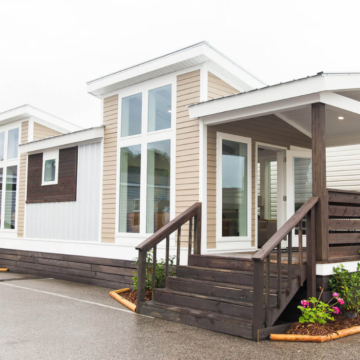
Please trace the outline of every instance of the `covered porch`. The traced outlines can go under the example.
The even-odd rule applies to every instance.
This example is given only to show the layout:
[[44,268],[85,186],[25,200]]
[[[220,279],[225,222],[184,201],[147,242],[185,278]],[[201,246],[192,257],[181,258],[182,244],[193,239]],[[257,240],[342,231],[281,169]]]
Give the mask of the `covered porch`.
[[[326,148],[360,143],[360,76],[356,74],[326,74],[320,73],[315,76],[198,104],[189,107],[190,118],[199,117],[201,140],[200,169],[203,183],[200,199],[203,205],[202,226],[202,253],[211,254],[256,252],[266,241],[261,244],[259,234],[263,221],[261,205],[265,205],[259,182],[260,176],[259,151],[272,149],[277,163],[277,226],[277,231],[310,196],[320,198],[315,207],[315,259],[318,264],[335,263],[342,261],[355,261],[360,259],[360,207],[360,195],[355,192],[327,189],[326,178]],[[226,158],[232,143],[240,144],[231,150],[248,164],[241,174],[245,182],[240,184],[235,179],[239,171],[235,162]],[[297,226],[292,233],[293,247],[299,248],[299,229]],[[296,163],[306,167],[304,177],[296,178],[297,172]],[[227,233],[224,229],[234,217],[237,228]],[[235,198],[239,205],[230,216],[226,215],[231,211]],[[233,196],[231,201],[225,197],[230,190]],[[306,247],[306,233],[304,232],[302,245]],[[287,247],[287,242],[283,240],[282,247]],[[275,234],[274,229],[268,238]],[[232,189],[237,186],[236,192]]]

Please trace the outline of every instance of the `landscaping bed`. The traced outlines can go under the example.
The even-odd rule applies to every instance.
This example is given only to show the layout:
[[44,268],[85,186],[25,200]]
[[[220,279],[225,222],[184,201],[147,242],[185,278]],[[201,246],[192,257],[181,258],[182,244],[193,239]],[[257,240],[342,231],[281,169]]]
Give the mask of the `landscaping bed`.
[[338,315],[334,315],[334,321],[329,321],[324,325],[317,323],[302,324],[298,322],[294,323],[286,333],[286,334],[299,335],[321,336],[325,335],[329,335],[337,332],[341,330],[348,329],[356,326],[360,326],[360,318],[348,318],[340,314]]
[[[133,291],[129,291],[121,293],[121,297],[136,305],[137,303],[137,290]],[[149,289],[145,291],[145,301],[153,300],[152,299],[152,290],[149,290]]]

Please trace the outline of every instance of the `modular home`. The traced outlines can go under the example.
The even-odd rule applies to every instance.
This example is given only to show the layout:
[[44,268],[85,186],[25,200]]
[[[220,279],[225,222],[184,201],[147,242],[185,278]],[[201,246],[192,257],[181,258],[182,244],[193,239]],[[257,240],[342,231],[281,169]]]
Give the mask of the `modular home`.
[[[269,86],[219,52],[205,41],[192,46],[91,81],[87,85],[88,93],[101,99],[103,119],[100,126],[89,129],[82,129],[28,106],[0,114],[0,175],[6,179],[5,194],[1,189],[0,265],[14,271],[53,277],[117,289],[132,286],[133,271],[138,271],[139,282],[137,312],[212,330],[259,340],[276,331],[284,331],[283,313],[290,314],[289,305],[297,292],[307,288],[308,295],[316,295],[317,283],[326,288],[325,295],[330,293],[327,281],[334,265],[342,263],[353,272],[359,260],[360,198],[360,175],[356,166],[360,158],[360,73],[320,73],[305,78]],[[168,275],[170,256],[176,256],[176,276],[167,276],[165,289],[154,289],[152,301],[145,302],[146,255],[151,250],[155,259],[164,258]],[[136,256],[139,261],[138,270],[133,262]]]

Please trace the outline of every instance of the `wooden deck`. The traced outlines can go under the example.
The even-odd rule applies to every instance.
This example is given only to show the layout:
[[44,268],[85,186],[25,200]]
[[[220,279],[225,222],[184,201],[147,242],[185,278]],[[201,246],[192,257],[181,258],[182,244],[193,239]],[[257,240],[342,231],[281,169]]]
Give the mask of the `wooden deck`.
[[[238,252],[226,253],[214,254],[212,255],[221,258],[229,258],[238,259],[251,260],[253,255],[257,254],[254,250],[253,252]],[[292,260],[292,264],[298,264],[299,262],[299,253],[293,251]],[[287,252],[285,252],[281,254],[281,263],[283,264],[287,264],[288,262],[288,256]],[[270,261],[273,263],[277,263],[277,253],[275,252],[270,255]],[[303,253],[303,262],[305,265],[306,261],[306,250],[304,250]]]

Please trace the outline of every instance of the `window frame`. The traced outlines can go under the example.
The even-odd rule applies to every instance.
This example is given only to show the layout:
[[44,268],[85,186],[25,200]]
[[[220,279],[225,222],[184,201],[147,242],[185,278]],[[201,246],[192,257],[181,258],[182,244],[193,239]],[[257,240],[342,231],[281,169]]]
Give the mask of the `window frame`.
[[[19,193],[19,182],[20,160],[20,153],[18,148],[18,153],[16,158],[7,159],[8,155],[8,133],[9,131],[17,128],[19,132],[18,141],[18,146],[21,142],[22,130],[22,121],[8,124],[1,126],[0,132],[5,132],[4,143],[4,160],[0,161],[0,166],[3,170],[3,186],[2,193],[1,210],[0,233],[11,233],[15,234],[17,231],[18,215]],[[16,207],[14,229],[4,229],[5,209],[6,187],[7,172],[7,168],[13,166],[17,166],[16,201]]]
[[[170,220],[175,217],[175,190],[176,142],[176,76],[171,74],[151,80],[145,83],[137,84],[118,92],[118,116],[117,139],[117,155],[116,178],[116,218],[115,239],[116,243],[125,242],[127,237],[129,239],[138,238],[146,238],[152,234],[146,233],[146,217],[147,189],[147,144],[165,140],[170,140]],[[140,228],[139,233],[135,233],[119,232],[119,207],[120,173],[120,152],[122,147],[127,147],[140,144],[141,148],[141,167],[140,190]],[[155,131],[148,131],[148,105],[149,91],[167,85],[171,85],[171,128]],[[121,137],[121,114],[122,98],[137,94],[142,93],[142,99],[141,134],[124,137]]]
[[[43,186],[56,185],[58,184],[59,161],[59,149],[55,150],[43,151],[42,168],[42,181],[41,185]],[[48,160],[55,160],[55,180],[53,181],[45,181],[45,162]]]
[[[217,164],[216,177],[216,234],[217,245],[221,245],[225,243],[246,242],[252,241],[252,139],[247,137],[218,132],[217,133],[217,141],[216,160]],[[247,217],[247,236],[229,237],[222,237],[222,202],[223,198],[222,193],[222,140],[227,140],[242,143],[247,145]]]

